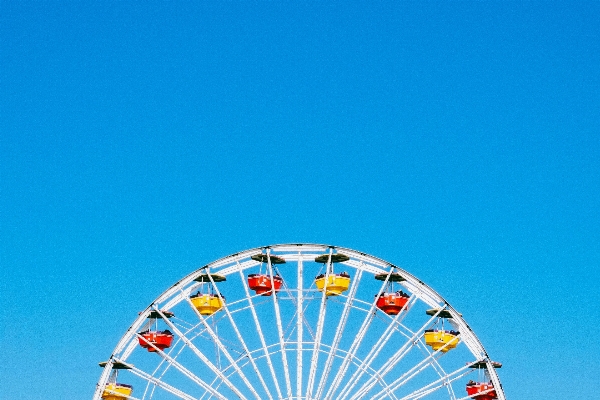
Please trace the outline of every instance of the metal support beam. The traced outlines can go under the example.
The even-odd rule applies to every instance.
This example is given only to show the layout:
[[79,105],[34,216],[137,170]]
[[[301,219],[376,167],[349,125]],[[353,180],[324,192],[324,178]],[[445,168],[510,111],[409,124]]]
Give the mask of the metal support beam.
[[[326,400],[330,400],[341,383],[348,369],[351,358],[355,355],[359,348],[374,317],[378,296],[384,291],[386,286],[393,271],[393,268],[390,268],[385,280],[370,307],[358,333],[353,342],[346,356],[343,361],[339,371],[333,383],[329,389],[325,397]],[[359,267],[362,271],[362,262]]]
[[353,301],[359,284],[361,279],[363,270],[359,269],[354,279],[343,309],[342,315],[338,324],[331,348],[326,361],[325,366],[315,397],[320,398],[326,384],[334,360],[334,356],[336,353],[343,334]]
[[[250,362],[259,380],[269,399],[272,400],[273,398],[256,363],[241,334],[227,306],[226,302],[223,303],[223,308],[240,343]],[[210,273],[207,274],[218,296],[221,297],[221,294]]]
[[[292,394],[289,370],[287,359],[287,356],[285,348],[285,339],[283,331],[279,306],[277,293],[273,292],[272,296],[275,312],[279,339],[283,366],[286,385],[286,390],[288,398],[292,398]],[[268,270],[271,277],[271,283],[273,289],[274,287],[273,275],[274,273],[270,258],[270,249],[267,249]]]
[[320,308],[317,325],[316,335],[315,337],[309,375],[306,392],[306,396],[309,400],[311,398],[316,370],[318,364],[319,348],[322,335],[326,311],[327,297],[327,289],[329,285],[329,278],[331,271],[331,258],[333,250],[334,249],[330,248],[324,280],[324,285],[321,297]]
[[227,398],[218,392],[208,384],[201,379],[178,362],[152,343],[147,340],[140,334],[136,334],[137,337],[152,347],[156,353],[160,355],[166,362],[178,370],[184,375],[192,380],[200,386],[218,398],[221,399],[227,400]]
[[405,344],[378,370],[376,371],[375,375],[365,382],[361,387],[350,399],[355,399],[360,397],[364,393],[366,394],[376,384],[378,380],[382,379],[388,372],[392,370],[397,363],[408,353],[418,340],[421,334],[435,319],[444,308],[440,308],[435,315],[432,316],[425,324],[421,326]]
[[165,316],[159,309],[155,307],[154,310],[158,312],[163,318],[165,322],[174,333],[178,335],[181,339],[194,353],[201,360],[205,363],[210,370],[214,373],[235,393],[237,397],[243,400],[246,400],[246,398],[237,388],[195,345]]
[[302,398],[303,358],[303,322],[304,318],[303,301],[303,259],[301,254],[299,251],[297,278],[297,319],[296,323],[297,335],[297,361],[296,384],[296,394],[297,398]]
[[229,362],[235,369],[242,380],[246,385],[257,400],[261,400],[259,395],[254,388],[239,366],[238,366],[236,361],[231,355],[220,339],[213,330],[208,323],[205,318],[194,306],[189,297],[188,296],[187,301],[205,327],[207,331],[218,348],[225,356]]
[[412,304],[416,301],[417,297],[413,295],[408,301],[400,313],[395,316],[384,332],[363,360],[363,363],[358,366],[359,371],[351,377],[344,390],[340,393],[339,397],[344,398],[347,394],[351,392],[365,372],[367,372],[371,364],[377,357],[381,351],[392,337],[392,332],[408,314],[408,310]]

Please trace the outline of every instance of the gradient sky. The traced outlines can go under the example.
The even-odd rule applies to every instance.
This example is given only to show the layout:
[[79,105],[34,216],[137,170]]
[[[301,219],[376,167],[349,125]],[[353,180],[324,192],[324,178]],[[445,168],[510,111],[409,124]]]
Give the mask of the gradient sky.
[[509,399],[593,398],[597,392],[599,351],[594,335],[600,316],[600,1],[564,2],[261,2],[33,2],[0,0],[0,301],[1,308],[0,397],[15,399],[90,399],[101,370],[96,363],[106,359],[137,313],[179,278],[210,261],[247,248],[277,243],[308,242],[345,246],[378,256],[405,268],[440,292],[467,320],[493,358],[504,363],[500,376]]

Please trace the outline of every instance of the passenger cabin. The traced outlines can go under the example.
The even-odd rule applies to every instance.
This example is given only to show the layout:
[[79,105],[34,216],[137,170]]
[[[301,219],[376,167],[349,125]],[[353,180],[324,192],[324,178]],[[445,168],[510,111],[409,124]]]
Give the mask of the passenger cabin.
[[101,398],[105,400],[120,400],[129,398],[134,388],[130,385],[119,383],[110,383],[106,385]]
[[201,294],[199,291],[197,294],[190,296],[190,300],[199,313],[206,316],[212,315],[218,311],[224,306],[225,302],[225,297],[214,294]]
[[456,347],[460,341],[459,332],[451,330],[449,331],[445,330],[429,329],[425,331],[424,336],[426,345],[431,346],[434,351],[440,351],[445,353],[452,349]]
[[217,293],[213,293],[216,283],[226,281],[226,277],[218,274],[210,274],[203,272],[193,280],[201,283],[200,290],[195,295],[190,296],[190,300],[198,312],[202,315],[208,316],[213,314],[220,310],[225,305],[225,297],[217,291]]
[[162,331],[150,331],[140,332],[138,335],[139,344],[150,352],[156,352],[158,347],[161,351],[171,346],[173,338],[173,334],[168,330]]
[[409,295],[401,291],[397,291],[392,293],[381,293],[377,299],[376,305],[380,309],[385,313],[389,315],[398,315],[408,302]]
[[491,360],[484,359],[476,362],[471,365],[470,368],[476,369],[484,371],[484,376],[480,376],[479,383],[471,380],[466,384],[466,390],[469,397],[479,400],[490,400],[497,399],[497,393],[490,378],[488,369],[490,366],[495,369],[502,368],[502,364]]
[[150,352],[156,352],[158,347],[159,350],[163,350],[171,346],[173,335],[169,330],[160,331],[158,328],[158,320],[165,318],[166,319],[174,317],[173,313],[167,310],[151,310],[148,314],[147,318],[150,320],[146,330],[138,333],[138,339],[140,346],[146,349]]
[[497,399],[497,394],[492,383],[478,382],[470,381],[466,386],[466,390],[468,395],[472,398],[478,400],[490,400]]
[[325,290],[327,296],[334,296],[339,295],[344,292],[348,290],[349,286],[351,280],[349,274],[343,272],[339,274],[330,274],[326,277],[323,273],[315,278],[315,284],[317,288],[321,292]]
[[328,274],[320,274],[315,279],[315,284],[318,290],[322,292],[325,291],[326,296],[336,296],[348,290],[351,279],[348,273],[344,272],[337,274],[333,272],[333,264],[347,261],[350,259],[347,255],[339,253],[334,254],[330,253],[328,254],[323,254],[315,258],[315,262],[325,264]]
[[261,274],[248,274],[248,286],[259,295],[266,296],[271,296],[274,290],[276,293],[280,288],[284,280],[278,275],[273,275],[271,281],[271,275]]

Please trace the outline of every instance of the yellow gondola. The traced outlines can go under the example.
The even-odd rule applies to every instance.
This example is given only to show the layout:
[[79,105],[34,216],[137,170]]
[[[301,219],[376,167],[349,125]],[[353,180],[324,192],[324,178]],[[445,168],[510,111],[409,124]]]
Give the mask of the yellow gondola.
[[444,353],[456,347],[460,341],[460,339],[458,336],[459,332],[454,331],[436,330],[426,330],[424,335],[426,345],[430,345],[435,352],[439,350]]
[[190,298],[191,302],[201,315],[211,315],[215,313],[220,310],[223,306],[225,301],[224,297],[220,297],[215,294],[199,294]]
[[106,386],[101,397],[105,400],[121,400],[129,398],[133,390],[132,386],[124,384],[118,383],[111,383],[106,385]]
[[339,295],[348,289],[351,280],[349,275],[344,273],[339,274],[329,274],[326,285],[326,277],[323,275],[318,276],[315,281],[316,287],[320,291],[326,290],[326,295],[330,296],[334,296]]

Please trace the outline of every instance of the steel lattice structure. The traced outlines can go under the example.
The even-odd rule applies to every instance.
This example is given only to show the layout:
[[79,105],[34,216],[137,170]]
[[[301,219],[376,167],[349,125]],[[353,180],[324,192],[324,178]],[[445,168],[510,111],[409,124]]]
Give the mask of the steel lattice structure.
[[[310,244],[282,244],[251,249],[219,259],[196,270],[174,284],[147,307],[135,320],[121,339],[105,364],[94,394],[94,399],[298,399],[350,400],[365,399],[485,399],[486,391],[470,397],[464,389],[468,380],[483,379],[493,385],[498,400],[505,398],[496,370],[499,364],[492,362],[480,341],[459,313],[434,290],[407,271],[386,261],[355,250],[334,246]],[[425,342],[424,332],[434,328],[444,332],[446,326],[456,334],[458,345],[449,351],[445,346],[435,351]],[[399,288],[408,299],[396,316],[383,312],[376,301],[385,293],[397,293]],[[274,288],[276,276],[281,278],[281,288],[273,295],[256,294],[249,286],[248,275],[252,273],[267,277]],[[316,287],[315,278],[320,275],[325,282],[340,275],[341,270],[349,276],[349,286],[338,295]],[[140,332],[148,332],[153,326],[159,326],[172,333],[172,345],[162,348],[143,339]],[[194,292],[207,293],[219,304],[209,316],[193,302]],[[133,385],[134,390],[121,395],[114,391],[115,379],[119,382]]]

